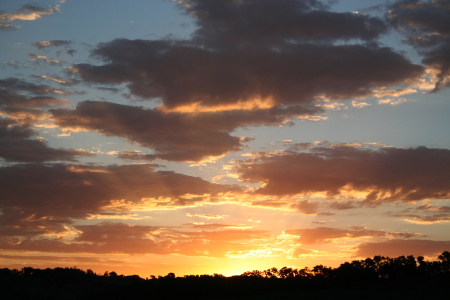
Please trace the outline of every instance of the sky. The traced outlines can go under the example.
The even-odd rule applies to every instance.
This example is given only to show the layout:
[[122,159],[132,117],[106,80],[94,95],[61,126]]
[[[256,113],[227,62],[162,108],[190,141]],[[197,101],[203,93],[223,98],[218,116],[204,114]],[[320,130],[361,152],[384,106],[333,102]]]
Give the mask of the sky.
[[227,276],[274,267],[311,268],[318,264],[335,267],[344,262],[380,255],[392,257],[411,254],[433,260],[450,245],[450,1],[264,0],[109,0],[41,0],[37,2],[1,0],[0,11],[0,267],[15,268],[78,267],[100,273],[107,271],[144,277],[155,275],[223,274]]

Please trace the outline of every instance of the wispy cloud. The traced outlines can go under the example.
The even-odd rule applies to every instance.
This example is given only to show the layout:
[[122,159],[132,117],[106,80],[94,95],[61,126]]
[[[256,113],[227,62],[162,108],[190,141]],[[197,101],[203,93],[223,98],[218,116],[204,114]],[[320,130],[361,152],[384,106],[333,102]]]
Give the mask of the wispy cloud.
[[40,18],[46,15],[51,15],[57,12],[59,12],[61,4],[65,2],[65,0],[59,0],[55,6],[51,7],[46,7],[29,4],[24,5],[14,13],[0,12],[0,30],[12,30],[20,28],[21,26],[15,26],[11,23],[18,20],[21,21],[32,21]]

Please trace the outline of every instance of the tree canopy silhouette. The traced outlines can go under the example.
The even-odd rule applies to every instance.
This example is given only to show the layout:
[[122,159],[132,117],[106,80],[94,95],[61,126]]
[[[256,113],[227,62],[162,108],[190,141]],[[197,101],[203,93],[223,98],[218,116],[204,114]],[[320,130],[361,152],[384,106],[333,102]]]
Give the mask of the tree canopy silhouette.
[[270,299],[280,294],[287,299],[298,298],[300,294],[305,298],[325,299],[330,295],[376,299],[385,295],[407,295],[412,299],[427,298],[444,299],[450,291],[450,252],[445,251],[434,261],[427,261],[421,256],[416,258],[412,255],[393,258],[381,256],[346,262],[335,268],[317,265],[312,268],[297,269],[285,266],[279,269],[274,267],[263,271],[256,270],[244,272],[240,275],[227,277],[220,274],[206,275],[188,275],[178,278],[173,272],[163,276],[149,275],[146,279],[136,275],[120,275],[113,271],[97,274],[89,269],[85,271],[76,267],[68,268],[41,269],[26,267],[19,269],[0,269],[0,299],[155,299],[244,299],[256,296],[260,299]]

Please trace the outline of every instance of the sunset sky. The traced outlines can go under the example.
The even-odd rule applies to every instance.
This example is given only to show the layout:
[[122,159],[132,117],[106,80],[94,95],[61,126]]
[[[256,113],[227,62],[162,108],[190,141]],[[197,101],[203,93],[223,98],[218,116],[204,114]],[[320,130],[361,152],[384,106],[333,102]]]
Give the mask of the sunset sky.
[[286,266],[300,268],[320,264],[335,267],[344,262],[375,256],[423,255],[431,261],[450,246],[450,1],[300,0],[41,0],[37,2],[1,0],[0,11],[0,268],[46,267],[74,267],[145,277],[173,272],[177,275],[218,273],[229,276],[247,271]]

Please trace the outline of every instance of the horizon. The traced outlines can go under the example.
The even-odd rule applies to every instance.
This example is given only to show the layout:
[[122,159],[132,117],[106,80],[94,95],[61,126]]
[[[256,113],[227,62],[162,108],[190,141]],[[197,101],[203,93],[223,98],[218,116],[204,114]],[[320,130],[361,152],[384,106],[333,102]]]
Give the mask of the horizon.
[[[144,278],[136,274],[130,275],[118,274],[114,271],[107,271],[99,273],[94,272],[90,269],[83,270],[76,267],[77,266],[63,268],[71,270],[79,270],[86,274],[108,277],[115,276],[138,276],[143,279],[147,280],[152,279],[157,279],[165,277],[178,278],[203,275],[214,276],[218,275],[226,277],[247,276],[265,277],[288,278],[289,276],[282,276],[282,269],[290,269],[290,273],[295,275],[294,277],[298,276],[303,277],[307,274],[314,275],[324,275],[322,269],[338,270],[340,268],[344,268],[350,265],[357,268],[354,270],[357,271],[360,262],[364,268],[373,269],[377,269],[376,271],[380,276],[379,267],[375,268],[375,265],[387,265],[400,263],[400,266],[407,269],[410,263],[414,262],[415,269],[423,268],[423,271],[430,276],[439,274],[439,272],[448,273],[447,267],[450,257],[450,251],[443,251],[436,259],[431,261],[425,260],[423,256],[416,257],[409,255],[402,255],[398,257],[386,257],[377,255],[372,258],[367,258],[360,260],[347,261],[334,268],[329,266],[317,265],[312,268],[307,267],[300,269],[292,268],[288,266],[284,266],[280,268],[273,267],[265,270],[249,270],[241,274],[231,275],[227,276],[219,273],[207,274],[193,274],[178,276],[174,273],[170,272],[165,276],[152,274]],[[25,267],[19,270],[17,269],[11,269],[11,274],[35,274],[28,269],[34,269],[31,267]],[[59,266],[55,268],[45,268],[52,270],[61,269]],[[392,269],[387,269],[384,271],[392,271]],[[432,269],[427,269],[426,264]],[[438,269],[443,266],[443,269]],[[45,270],[39,269],[36,270]]]
[[365,257],[411,255],[431,260],[450,247],[450,56],[450,1],[257,0],[154,0],[126,3],[122,1],[68,0],[5,0],[0,3],[1,68],[0,75],[0,265],[9,269],[69,267],[140,276],[209,274],[238,275],[248,271],[287,266],[298,269],[319,264],[332,267]]

